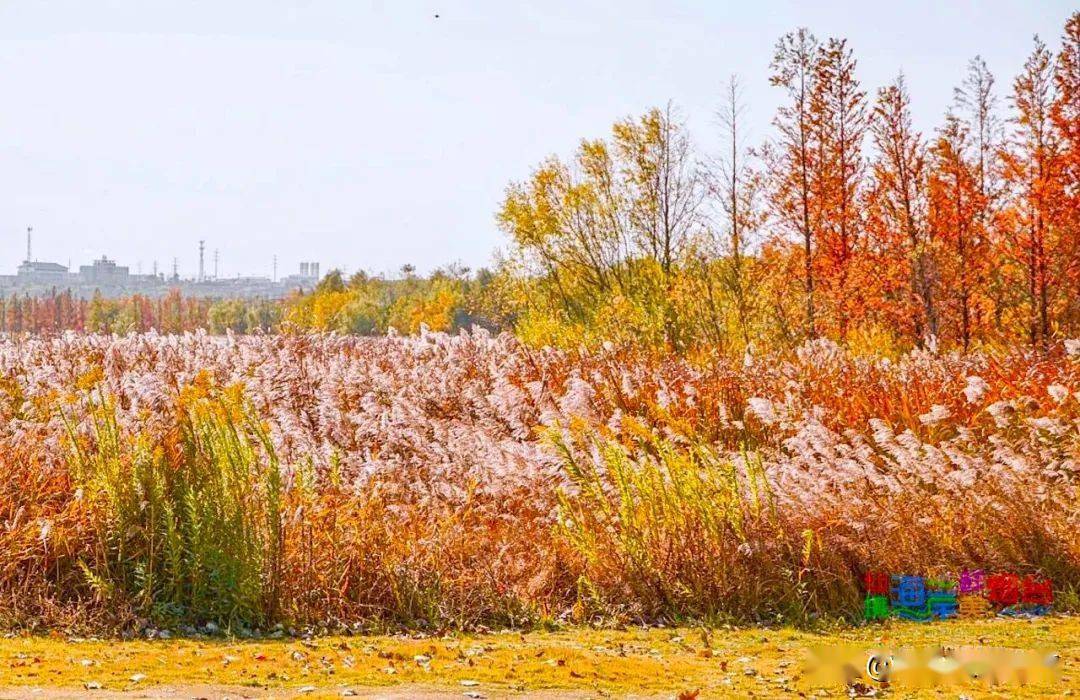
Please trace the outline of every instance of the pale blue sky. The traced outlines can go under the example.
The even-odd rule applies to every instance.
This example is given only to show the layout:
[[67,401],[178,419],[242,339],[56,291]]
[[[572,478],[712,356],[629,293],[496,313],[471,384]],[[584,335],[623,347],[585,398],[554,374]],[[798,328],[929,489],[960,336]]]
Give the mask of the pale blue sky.
[[10,272],[24,256],[26,224],[35,227],[35,258],[78,264],[103,253],[147,272],[156,258],[164,271],[178,255],[182,274],[194,273],[198,238],[221,250],[221,274],[268,273],[276,252],[282,274],[304,259],[380,272],[411,262],[424,271],[451,260],[482,266],[503,241],[493,216],[505,187],[550,153],[569,154],[580,138],[605,135],[613,120],[674,99],[700,142],[711,141],[720,86],[732,71],[741,75],[756,138],[764,135],[780,94],[766,82],[773,43],[784,32],[804,24],[820,37],[846,36],[859,59],[859,76],[869,91],[906,71],[920,128],[935,127],[969,58],[980,52],[996,74],[1003,99],[1037,32],[1054,48],[1074,1],[963,2],[562,2],[298,0],[6,0],[0,4],[0,272]]

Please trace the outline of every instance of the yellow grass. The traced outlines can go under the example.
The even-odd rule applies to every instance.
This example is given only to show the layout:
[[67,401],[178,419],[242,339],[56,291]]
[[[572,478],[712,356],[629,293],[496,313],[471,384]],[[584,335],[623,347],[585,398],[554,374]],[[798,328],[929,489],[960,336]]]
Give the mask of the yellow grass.
[[[874,646],[982,644],[1003,647],[1054,647],[1063,654],[1063,685],[1026,689],[1024,697],[1060,697],[1065,689],[1080,683],[1080,617],[1055,617],[1035,620],[990,620],[926,624],[897,622],[820,634],[784,629],[629,629],[614,631],[579,628],[556,632],[515,632],[416,639],[391,636],[247,641],[216,639],[137,641],[83,640],[54,637],[18,637],[0,640],[0,685],[10,690],[2,695],[28,695],[40,687],[45,697],[87,694],[86,684],[100,685],[99,696],[128,691],[150,692],[165,687],[233,690],[252,695],[333,697],[348,688],[364,696],[374,691],[463,697],[465,693],[494,697],[537,692],[549,696],[674,696],[681,691],[701,689],[701,698],[734,696],[787,697],[803,692],[812,697],[821,692],[803,686],[799,677],[808,645],[853,642]],[[953,687],[943,697],[981,696],[977,689]],[[1015,698],[1018,688],[1006,686],[996,695]],[[827,696],[846,695],[841,688],[832,688]],[[908,697],[901,689],[893,688],[892,697]],[[927,691],[915,697],[940,697],[936,692]]]

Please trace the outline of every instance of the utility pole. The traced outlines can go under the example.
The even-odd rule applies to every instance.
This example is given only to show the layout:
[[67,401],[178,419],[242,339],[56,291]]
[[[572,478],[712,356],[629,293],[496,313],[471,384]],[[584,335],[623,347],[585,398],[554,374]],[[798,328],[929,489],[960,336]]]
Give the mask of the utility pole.
[[199,259],[198,276],[197,281],[200,282],[204,281],[205,277],[204,270],[204,255],[205,241],[200,239],[199,244]]

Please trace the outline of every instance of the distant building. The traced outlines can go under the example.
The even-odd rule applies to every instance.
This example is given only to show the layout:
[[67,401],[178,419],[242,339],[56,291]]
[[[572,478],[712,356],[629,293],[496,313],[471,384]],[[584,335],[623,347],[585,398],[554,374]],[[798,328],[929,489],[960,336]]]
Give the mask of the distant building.
[[126,286],[129,281],[129,267],[117,265],[114,261],[103,256],[99,259],[93,261],[91,265],[84,265],[79,267],[79,281],[83,284],[111,286]]
[[202,264],[204,243],[200,241],[200,276],[195,279],[183,279],[179,276],[175,257],[172,275],[167,279],[165,275],[157,273],[156,264],[154,274],[132,274],[128,266],[119,265],[113,260],[104,256],[78,268],[78,272],[69,271],[68,267],[57,263],[37,261],[32,258],[31,231],[28,227],[26,258],[18,267],[15,275],[0,274],[0,297],[17,294],[40,295],[67,290],[77,297],[88,298],[96,294],[109,298],[139,294],[151,297],[160,297],[175,289],[186,296],[221,298],[283,298],[295,289],[312,289],[320,279],[320,265],[316,262],[301,262],[300,272],[277,281],[267,277],[247,276],[225,279],[205,276]]
[[282,278],[279,283],[287,289],[310,289],[316,286],[320,279],[320,264],[317,262],[301,262],[299,266],[299,274],[289,275]]
[[62,284],[67,282],[68,270],[66,266],[57,263],[26,260],[17,269],[17,278],[22,282],[29,284],[48,284],[53,283]]

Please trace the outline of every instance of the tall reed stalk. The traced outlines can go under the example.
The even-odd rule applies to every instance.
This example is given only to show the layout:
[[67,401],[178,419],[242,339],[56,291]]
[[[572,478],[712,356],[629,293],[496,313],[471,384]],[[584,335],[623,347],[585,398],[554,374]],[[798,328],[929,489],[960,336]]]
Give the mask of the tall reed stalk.
[[93,560],[81,562],[86,576],[100,595],[124,597],[153,619],[258,624],[271,620],[278,611],[283,537],[282,506],[284,486],[277,458],[266,431],[237,390],[207,391],[196,388],[184,392],[175,409],[175,424],[165,433],[123,430],[118,422],[114,402],[100,391],[89,410],[90,434],[80,435],[69,422],[71,458],[77,483],[99,521],[98,544]]
[[[793,541],[772,504],[771,494],[758,459],[745,454],[741,460],[724,459],[703,446],[677,446],[638,430],[640,440],[631,447],[579,427],[555,436],[571,485],[559,494],[559,533],[581,559],[579,609],[614,610],[648,619],[689,617],[694,618],[781,614],[796,616],[804,612],[794,596],[801,560],[810,556],[805,547],[790,545]],[[778,581],[775,575],[783,570],[791,574]],[[760,575],[766,569],[774,575]]]

